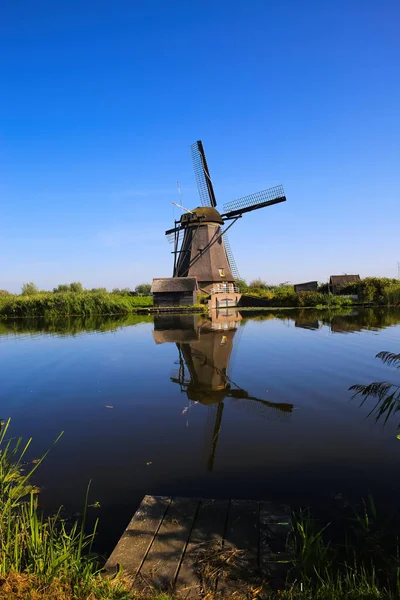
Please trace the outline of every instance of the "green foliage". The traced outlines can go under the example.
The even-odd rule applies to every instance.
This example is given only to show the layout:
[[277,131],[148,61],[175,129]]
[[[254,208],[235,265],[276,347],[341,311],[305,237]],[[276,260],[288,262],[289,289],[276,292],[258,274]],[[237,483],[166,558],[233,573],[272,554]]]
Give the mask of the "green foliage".
[[0,296],[8,296],[12,295],[9,291],[5,290],[1,290],[0,288]]
[[240,293],[246,293],[248,290],[248,286],[245,280],[243,279],[237,279],[236,281],[235,279],[235,284],[238,288]]
[[251,290],[267,290],[268,286],[267,282],[259,278],[254,280],[253,280],[249,283],[248,288]]
[[78,282],[73,282],[71,283],[70,284],[70,291],[76,293],[81,293],[83,290],[84,289],[82,283]]
[[55,288],[53,289],[53,293],[65,293],[70,291],[70,284],[60,284]]
[[132,292],[130,288],[126,287],[127,288],[118,289],[120,288],[115,288],[112,290],[112,294],[121,295],[132,295],[136,292]]
[[38,287],[32,282],[28,283],[23,283],[21,290],[21,294],[24,296],[28,296],[36,294],[39,292]]
[[66,284],[60,284],[55,288],[53,289],[53,293],[64,293],[69,292],[80,293],[84,291],[84,289],[82,283],[78,282],[73,282],[69,284],[65,283]]
[[0,297],[0,317],[48,317],[104,315],[127,315],[138,309],[152,306],[152,297],[121,296],[113,294],[84,292],[78,293],[69,292],[65,293],[53,293],[39,294],[32,296],[10,296]]
[[303,292],[296,294],[289,288],[282,287],[277,292],[278,288],[274,288],[270,290],[265,291],[261,294],[254,294],[249,290],[249,296],[255,296],[255,298],[261,298],[265,301],[265,306],[276,307],[287,307],[300,308],[304,307],[327,308],[334,308],[345,307],[353,305],[352,299],[340,296],[335,296],[331,294],[324,294],[317,292]]
[[[78,600],[104,598],[115,600],[129,597],[126,587],[123,595],[121,585],[114,586],[111,582],[101,577],[100,572],[101,565],[97,556],[92,554],[92,546],[97,527],[97,521],[91,534],[85,532],[89,487],[87,491],[82,520],[69,523],[65,520],[60,509],[52,517],[44,517],[38,506],[38,490],[31,482],[32,476],[43,461],[47,453],[31,468],[26,467],[26,456],[31,440],[24,444],[21,438],[15,441],[5,439],[11,422],[7,421],[0,435],[0,597],[12,598],[15,591],[15,598],[61,598],[67,600]],[[41,595],[39,590],[46,590],[50,585],[53,593],[48,590]]]
[[400,282],[396,281],[384,287],[382,291],[382,295],[385,303],[390,306],[400,306]]
[[[382,419],[385,425],[389,418],[400,412],[400,384],[389,383],[390,382],[373,382],[366,385],[358,384],[353,385],[349,389],[355,392],[353,398],[357,396],[362,396],[361,406],[371,397],[377,400],[367,416],[374,416],[376,422]],[[400,369],[400,353],[391,353],[386,351],[382,351],[375,356],[389,366],[395,367],[396,369]],[[399,422],[397,438],[400,434],[400,424]]]
[[106,288],[105,287],[101,287],[99,288],[93,288],[89,291],[92,293],[101,294],[107,294],[108,292]]
[[[386,513],[379,513],[371,495],[358,506],[351,506],[342,500],[332,515],[332,522],[322,523],[311,517],[309,511],[300,511],[292,515],[293,533],[288,545],[292,549],[293,565],[288,577],[293,583],[286,595],[278,596],[289,599],[300,597],[309,599],[334,600],[385,598],[397,598],[400,591],[398,572],[398,523],[387,517]],[[296,595],[301,591],[302,595]]]
[[[328,284],[320,285],[317,292],[301,292],[295,295],[294,286],[283,283],[276,286],[269,286],[265,281],[258,279],[251,282],[248,287],[243,287],[242,293],[265,299],[268,306],[283,307],[330,307],[349,306],[355,304],[364,304],[400,306],[400,282],[395,279],[370,277],[358,282],[350,283],[340,289],[340,294],[336,295],[328,293]],[[346,296],[358,296],[358,299],[346,298]],[[241,285],[247,285],[241,281]]]
[[150,295],[151,291],[151,284],[145,283],[141,284],[140,284],[135,287],[135,291],[138,295],[142,295],[146,296]]
[[82,283],[78,282],[73,282],[69,284],[59,284],[56,289],[55,287],[53,290],[54,293],[64,293],[68,292],[79,293],[83,292],[84,290]]
[[369,277],[364,279],[360,282],[351,284],[351,288],[353,291],[348,293],[358,293],[359,299],[362,303],[385,304],[400,305],[400,282],[395,279],[383,278]]

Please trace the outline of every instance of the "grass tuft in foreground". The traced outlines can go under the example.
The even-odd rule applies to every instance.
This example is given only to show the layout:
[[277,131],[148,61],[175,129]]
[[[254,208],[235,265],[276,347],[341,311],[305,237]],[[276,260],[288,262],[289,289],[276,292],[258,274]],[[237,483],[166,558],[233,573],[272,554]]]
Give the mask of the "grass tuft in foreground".
[[31,477],[43,460],[47,453],[31,468],[26,470],[24,459],[31,441],[23,444],[21,439],[15,440],[6,440],[9,424],[9,420],[3,427],[0,438],[0,598],[14,599],[25,598],[39,599],[56,598],[63,600],[103,599],[112,600],[120,600],[131,598],[123,581],[118,579],[111,581],[102,577],[100,573],[100,564],[91,551],[97,525],[89,535],[85,533],[86,510],[88,502],[88,489],[86,497],[85,508],[82,520],[70,523],[62,517],[61,510],[51,517],[45,517],[40,510],[38,504],[38,491],[31,483]]

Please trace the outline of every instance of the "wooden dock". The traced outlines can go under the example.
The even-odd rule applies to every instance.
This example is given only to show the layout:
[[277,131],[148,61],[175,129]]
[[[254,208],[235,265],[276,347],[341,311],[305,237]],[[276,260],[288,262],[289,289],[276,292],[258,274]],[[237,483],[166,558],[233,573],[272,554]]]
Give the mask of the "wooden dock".
[[290,557],[288,538],[291,528],[289,507],[270,503],[242,500],[217,500],[145,496],[139,507],[107,562],[106,571],[111,574],[120,568],[131,578],[133,588],[144,592],[156,589],[173,591],[182,598],[195,599],[227,596],[254,597],[266,586],[283,588]]

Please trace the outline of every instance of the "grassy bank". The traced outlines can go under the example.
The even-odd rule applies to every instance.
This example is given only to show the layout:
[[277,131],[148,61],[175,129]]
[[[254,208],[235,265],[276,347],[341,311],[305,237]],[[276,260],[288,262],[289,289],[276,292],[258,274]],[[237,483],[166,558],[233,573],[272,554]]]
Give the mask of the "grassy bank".
[[[0,600],[7,600],[128,600],[141,599],[141,595],[133,594],[122,574],[113,579],[103,578],[101,571],[103,561],[92,552],[92,544],[98,528],[97,522],[91,532],[86,532],[86,517],[89,500],[89,489],[86,496],[82,518],[78,521],[65,518],[61,508],[53,517],[44,517],[40,509],[38,491],[32,482],[45,456],[35,464],[27,465],[25,461],[30,441],[23,445],[22,440],[7,440],[9,422],[3,426],[0,439]],[[399,522],[378,511],[370,497],[357,507],[350,506],[340,496],[330,522],[315,520],[306,510],[293,513],[293,531],[287,541],[288,554],[282,563],[287,574],[285,589],[271,589],[268,580],[245,569],[245,580],[249,582],[247,592],[234,595],[235,599],[245,598],[299,600],[363,600],[394,599],[400,597],[400,566],[398,540]],[[215,566],[225,571],[243,570],[240,560],[240,552],[234,551],[226,559],[222,551],[202,567],[214,572]],[[168,596],[154,593],[146,597],[154,600],[167,600]],[[254,575],[258,583],[254,588]],[[216,557],[218,565],[212,563]]]
[[[0,290],[0,318],[43,317],[51,319],[72,316],[85,317],[99,315],[129,315],[144,309],[151,309],[153,305],[153,297],[128,290],[114,290],[110,293],[104,288],[85,290],[81,283],[61,284],[51,292],[39,291],[35,284],[24,284],[20,295],[11,294],[4,290]],[[247,285],[243,280],[236,282],[243,296],[241,304],[246,308],[311,308],[332,310],[354,306],[400,306],[400,282],[394,279],[376,278],[367,278],[358,282],[349,284],[342,288],[337,296],[329,292],[326,284],[319,286],[318,291],[295,293],[292,285],[269,286],[264,282],[258,280]],[[203,304],[192,307],[186,307],[186,311],[206,309],[206,296],[199,298]],[[147,292],[150,286],[144,284],[137,289],[146,288]]]
[[[63,517],[61,508],[53,517],[45,518],[39,508],[38,491],[32,483],[32,478],[45,456],[34,465],[27,466],[24,461],[30,442],[23,444],[21,440],[7,440],[9,422],[3,426],[0,439],[0,598],[9,600],[30,599],[86,600],[93,599],[123,600],[129,597],[122,580],[109,581],[103,578],[100,573],[101,563],[91,551],[96,529],[89,534],[85,533],[86,507],[80,522],[70,522]],[[88,496],[84,505],[88,506]]]
[[81,316],[104,315],[130,315],[139,309],[152,307],[153,303],[152,296],[140,296],[120,295],[103,292],[96,292],[84,291],[78,292],[54,293],[50,292],[31,295],[8,295],[0,296],[0,318],[15,317],[45,317],[49,318],[56,317]]
[[350,307],[358,303],[354,300],[343,296],[335,296],[331,294],[327,294],[315,292],[303,292],[297,294],[289,291],[283,294],[277,294],[271,293],[263,295],[253,295],[250,289],[241,300],[245,307],[253,308],[265,306],[271,308],[306,308],[329,309],[336,309]]
[[[397,279],[369,277],[365,279],[342,286],[336,295],[330,293],[328,284],[320,284],[317,291],[295,293],[293,285],[282,284],[278,286],[272,286],[261,280],[256,280],[247,284],[243,279],[236,282],[241,292],[256,300],[261,298],[265,306],[276,307],[324,307],[331,308],[355,305],[396,306],[400,306],[400,283]],[[354,296],[357,298],[350,298],[345,296]]]

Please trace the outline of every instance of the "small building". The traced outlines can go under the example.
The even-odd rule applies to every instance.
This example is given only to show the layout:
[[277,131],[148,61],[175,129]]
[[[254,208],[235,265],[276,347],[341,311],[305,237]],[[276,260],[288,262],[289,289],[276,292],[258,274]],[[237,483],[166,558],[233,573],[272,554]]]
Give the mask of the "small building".
[[336,275],[330,276],[329,287],[330,292],[334,294],[340,294],[341,292],[348,284],[360,282],[360,274],[352,275],[344,274],[346,275]]
[[181,277],[176,277],[174,278],[159,278],[153,279],[151,291],[153,295],[154,306],[169,307],[190,306],[196,304],[197,296],[197,278]]
[[307,282],[294,285],[294,289],[295,293],[304,292],[314,292],[318,291],[318,282],[316,281],[309,281],[311,282]]

